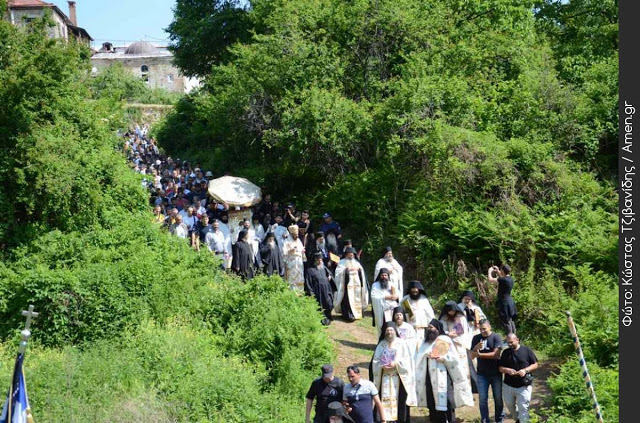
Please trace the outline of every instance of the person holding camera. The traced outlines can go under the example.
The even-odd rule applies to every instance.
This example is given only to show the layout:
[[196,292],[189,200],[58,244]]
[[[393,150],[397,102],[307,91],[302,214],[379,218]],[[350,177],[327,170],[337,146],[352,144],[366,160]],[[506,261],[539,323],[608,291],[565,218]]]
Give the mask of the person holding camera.
[[517,311],[514,300],[510,295],[514,285],[514,281],[510,274],[511,270],[510,266],[503,264],[500,268],[493,266],[489,268],[488,275],[489,282],[498,284],[497,306],[500,319],[505,330],[505,334],[516,333],[515,320],[517,316]]
[[287,227],[297,224],[300,218],[298,217],[295,209],[295,205],[291,203],[290,203],[285,207],[284,216],[283,214],[284,221],[284,225]]
[[511,415],[519,423],[529,423],[529,405],[531,400],[533,376],[530,373],[538,367],[537,359],[533,351],[529,348],[520,344],[519,339],[513,332],[505,337],[509,347],[503,351],[498,364],[498,368],[499,372],[505,375],[502,388],[503,400]]

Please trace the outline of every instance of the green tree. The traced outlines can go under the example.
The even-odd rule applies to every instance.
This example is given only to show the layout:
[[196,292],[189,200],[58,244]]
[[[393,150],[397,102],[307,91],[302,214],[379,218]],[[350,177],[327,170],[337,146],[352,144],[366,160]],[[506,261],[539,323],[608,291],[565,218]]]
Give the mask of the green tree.
[[618,0],[595,1],[591,0],[573,0],[569,1],[545,0],[536,3],[537,11],[536,15],[537,23],[541,33],[545,34],[553,50],[560,78],[576,87],[575,113],[570,113],[567,121],[574,120],[576,124],[564,147],[575,151],[577,157],[586,162],[606,179],[617,179],[618,100]]
[[48,19],[34,22],[30,31],[19,30],[6,21],[1,21],[0,67],[0,176],[5,182],[0,189],[0,232],[6,247],[26,242],[44,231],[55,229],[86,229],[102,221],[106,213],[117,206],[139,211],[144,206],[145,196],[122,158],[111,153],[116,145],[111,126],[121,121],[122,114],[103,101],[91,102],[86,85],[89,66],[87,47],[47,38],[45,32]]
[[93,97],[98,98],[111,98],[117,101],[129,100],[130,101],[138,98],[144,95],[149,89],[141,78],[137,77],[120,63],[116,63],[101,70],[98,74],[91,78],[89,88]]
[[203,76],[209,74],[213,65],[227,61],[230,57],[226,49],[237,41],[246,41],[250,35],[250,26],[247,11],[240,6],[242,2],[238,0],[177,0],[174,12],[174,19],[167,29],[172,43],[171,49],[174,54],[176,63],[186,76]]

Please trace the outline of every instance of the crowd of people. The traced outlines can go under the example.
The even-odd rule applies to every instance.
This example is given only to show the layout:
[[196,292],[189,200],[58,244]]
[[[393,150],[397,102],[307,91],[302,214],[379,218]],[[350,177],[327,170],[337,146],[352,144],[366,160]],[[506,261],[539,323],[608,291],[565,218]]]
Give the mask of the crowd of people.
[[506,336],[506,342],[494,331],[471,291],[463,291],[459,301],[447,301],[437,318],[425,290],[420,281],[410,281],[405,288],[403,269],[390,247],[384,247],[373,273],[373,283],[369,284],[361,260],[361,254],[350,240],[343,240],[341,227],[328,210],[322,216],[322,222],[316,227],[308,210],[298,211],[293,203],[274,202],[268,194],[251,210],[251,219],[244,219],[236,225],[229,224],[229,205],[214,200],[208,193],[208,183],[215,177],[212,170],[204,171],[201,166],[163,156],[145,127],[137,127],[123,134],[123,148],[136,172],[145,175],[144,184],[149,189],[154,221],[177,237],[184,238],[196,251],[207,251],[219,257],[221,267],[248,280],[259,273],[281,276],[293,291],[314,297],[323,315],[322,324],[329,325],[338,313],[348,322],[364,318],[367,307],[371,304],[373,321],[379,341],[369,367],[370,381],[362,379],[357,365],[347,368],[348,384],[334,376],[331,364],[322,367],[322,377],[313,382],[307,396],[306,421],[309,423],[314,399],[316,403],[314,423],[337,422],[410,422],[410,407],[427,407],[433,423],[455,422],[455,408],[474,405],[473,393],[479,393],[481,421],[489,423],[488,393],[491,386],[495,407],[495,422],[502,423],[504,403],[518,423],[529,422],[528,408],[531,397],[531,372],[537,368],[537,359],[530,349],[520,344],[515,328],[516,308],[511,295],[514,284],[509,265],[489,267],[488,280],[498,285],[497,311]]
[[[491,387],[495,408],[493,421],[501,423],[505,417],[504,405],[517,423],[529,422],[529,404],[532,392],[532,373],[538,366],[536,357],[531,349],[521,344],[515,332],[516,308],[510,294],[514,284],[508,265],[489,267],[488,280],[498,284],[497,311],[506,334],[505,342],[494,330],[471,290],[462,291],[459,301],[447,301],[437,317],[422,284],[417,281],[409,281],[407,295],[401,296],[402,279],[397,286],[392,274],[402,274],[390,248],[385,248],[382,259],[390,266],[395,265],[393,272],[379,264],[375,281],[371,287],[371,298],[374,324],[378,329],[379,340],[369,366],[370,381],[361,381],[358,366],[347,367],[348,385],[333,375],[333,366],[324,365],[322,377],[314,381],[307,395],[306,422],[311,423],[312,401],[316,401],[314,423],[337,422],[371,423],[378,422],[409,422],[411,407],[426,407],[432,423],[456,423],[455,409],[465,406],[474,406],[474,393],[478,393],[481,423],[492,422],[488,405],[489,391]],[[335,414],[339,404],[342,408],[343,414]]]

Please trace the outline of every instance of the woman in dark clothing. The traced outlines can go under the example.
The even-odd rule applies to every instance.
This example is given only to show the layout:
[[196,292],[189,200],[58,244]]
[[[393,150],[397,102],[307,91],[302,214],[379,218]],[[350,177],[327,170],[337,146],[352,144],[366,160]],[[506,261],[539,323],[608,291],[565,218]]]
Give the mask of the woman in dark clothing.
[[510,266],[503,264],[500,268],[493,266],[489,269],[488,276],[488,280],[493,283],[497,283],[498,287],[497,306],[500,319],[507,335],[510,333],[516,333],[515,321],[517,317],[517,309],[511,294],[514,284],[514,279],[510,276],[511,270]]

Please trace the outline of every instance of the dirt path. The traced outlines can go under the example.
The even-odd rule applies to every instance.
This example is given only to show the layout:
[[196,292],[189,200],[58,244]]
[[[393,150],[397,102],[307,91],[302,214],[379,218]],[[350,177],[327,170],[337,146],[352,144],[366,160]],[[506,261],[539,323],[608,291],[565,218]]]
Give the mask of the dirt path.
[[[368,367],[377,343],[375,329],[371,324],[372,320],[370,311],[367,311],[364,319],[351,323],[344,321],[338,316],[334,316],[334,320],[327,330],[337,352],[337,361],[334,365],[337,375],[346,380],[346,367],[355,364],[359,366],[363,377],[368,379],[369,375]],[[541,411],[551,404],[551,392],[546,381],[554,370],[558,363],[554,361],[541,360],[539,369],[535,373],[536,381],[534,385],[531,408],[538,415],[545,414]],[[480,423],[480,417],[478,405],[478,395],[474,395],[476,407],[464,407],[455,411],[459,423]],[[429,423],[427,408],[411,408],[412,423]],[[490,392],[489,407],[493,414],[493,402]],[[503,423],[515,423],[512,419],[506,418]],[[543,417],[540,421],[546,421]]]

